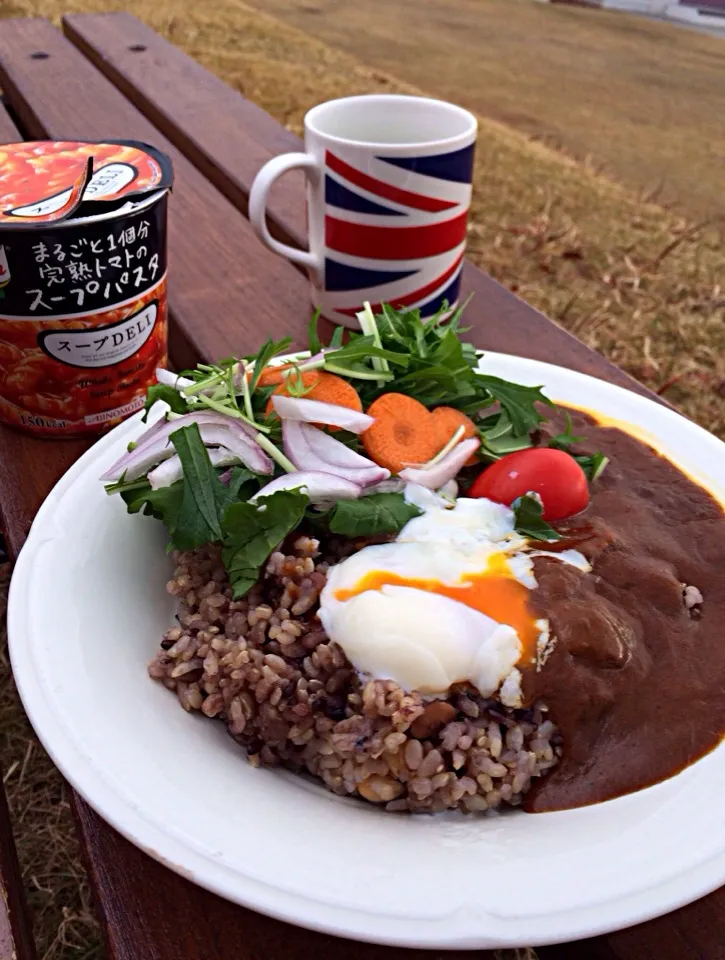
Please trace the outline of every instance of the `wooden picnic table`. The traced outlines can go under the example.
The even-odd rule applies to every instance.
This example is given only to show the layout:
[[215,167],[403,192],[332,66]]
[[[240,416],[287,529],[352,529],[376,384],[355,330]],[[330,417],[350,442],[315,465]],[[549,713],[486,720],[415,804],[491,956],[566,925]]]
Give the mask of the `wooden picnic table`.
[[[0,109],[0,136],[3,140],[132,138],[153,143],[173,157],[176,177],[170,208],[170,350],[173,363],[180,367],[254,349],[262,337],[290,334],[301,345],[310,311],[307,281],[291,264],[273,255],[257,241],[246,218],[249,189],[256,171],[271,155],[300,148],[299,140],[269,116],[132,16],[120,13],[67,16],[60,31],[43,19],[0,21],[0,78],[5,106]],[[346,941],[296,928],[224,901],[169,870],[118,835],[77,795],[73,800],[79,835],[111,957],[121,960],[334,960],[344,954],[349,960],[442,957],[442,952],[408,951]],[[475,293],[466,315],[472,338],[481,347],[561,364],[649,395],[638,383],[468,263],[463,273],[463,294]],[[667,916],[605,937],[539,949],[542,960],[721,960],[725,957],[725,890]],[[18,554],[36,511],[54,483],[90,444],[84,441],[41,441],[0,426],[0,517],[11,555]],[[32,950],[6,812],[0,796],[0,959],[33,960]],[[282,240],[304,246],[305,219],[302,180],[292,173],[276,186],[269,212],[271,230]],[[447,953],[452,958],[491,958],[492,953]]]

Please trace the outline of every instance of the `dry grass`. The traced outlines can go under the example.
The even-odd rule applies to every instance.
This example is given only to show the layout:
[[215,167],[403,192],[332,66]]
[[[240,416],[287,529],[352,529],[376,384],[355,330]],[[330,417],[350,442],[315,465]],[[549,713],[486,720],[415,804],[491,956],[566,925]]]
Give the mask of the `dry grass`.
[[621,13],[537,4],[528,0],[395,0],[251,0],[254,6],[354,56],[371,68],[382,69],[441,96],[461,101],[478,113],[502,121],[583,161],[587,158],[635,193],[659,186],[664,200],[677,202],[684,213],[697,220],[713,211],[725,212],[720,162],[725,150],[725,43],[722,39]]
[[[713,118],[712,136],[703,136],[699,118],[724,81],[704,71],[704,62],[720,65],[718,41],[678,30],[674,47],[670,27],[578,11],[542,8],[523,0],[446,0],[444,25],[442,0],[416,0],[415,11],[395,37],[395,56],[371,30],[381,22],[370,14],[373,0],[356,6],[366,14],[353,33],[355,48],[373,68],[235,0],[193,5],[181,0],[0,0],[0,15],[56,17],[72,10],[129,9],[298,132],[305,109],[323,99],[358,92],[416,89],[404,81],[463,102],[474,92],[488,96],[479,109],[526,124],[511,113],[506,96],[523,105],[522,92],[539,61],[586,65],[608,82],[608,92],[597,97],[594,121],[584,124],[588,94],[574,89],[587,78],[551,86],[527,113],[569,135],[588,130],[584,146],[559,138],[572,152],[588,153],[631,183],[651,183],[651,156],[705,156],[705,147],[721,155],[722,111]],[[490,119],[482,119],[469,250],[477,263],[718,434],[725,436],[725,291],[721,287],[723,252],[719,221],[697,225],[596,174],[591,163],[579,163]],[[41,960],[88,960],[102,955],[88,902],[62,782],[32,736],[13,693],[6,659],[0,660],[0,745],[25,876],[34,908]],[[335,17],[324,17],[333,0],[309,0],[307,13],[295,3],[295,17],[312,16],[318,32],[342,28],[331,40],[342,44],[354,5],[347,0],[334,0]],[[429,18],[442,44],[451,18],[458,23],[455,52],[436,58],[422,55],[423,29]],[[633,72],[637,65],[651,74],[649,107],[629,104],[641,91]],[[679,184],[694,198],[703,184],[699,159]],[[665,100],[678,115],[678,126],[649,122],[662,116],[651,105]],[[396,16],[411,0],[374,0],[379,15]],[[265,7],[291,15],[292,0],[266,0]],[[459,54],[474,28],[479,29],[474,51]],[[528,71],[509,67],[525,48]],[[611,105],[618,103],[633,117],[618,121]],[[611,156],[624,163],[625,154],[633,172],[616,168]],[[498,39],[498,59],[493,62],[493,33]],[[718,194],[706,210],[722,209]],[[654,61],[655,36],[664,54]],[[450,76],[444,72],[446,58],[452,62]],[[572,109],[575,94],[584,106]]]
[[[725,45],[720,40],[666,25],[608,13],[540,6],[527,0],[372,0],[363,6],[347,0],[265,0],[265,7],[327,40],[353,50],[372,67],[365,87],[358,60],[301,35],[294,48],[307,56],[290,60],[289,32],[281,30],[274,60],[260,49],[261,18],[253,35],[213,41],[201,27],[195,51],[214,70],[224,69],[233,45],[247,93],[298,130],[304,107],[324,96],[397,85],[383,69],[419,84],[427,91],[497,114],[498,97],[511,97],[538,118],[555,117],[560,129],[581,138],[580,153],[590,159],[581,164],[488,118],[481,120],[469,254],[480,266],[719,435],[725,434],[725,377],[722,274],[723,264],[721,166],[716,148],[724,114],[706,116],[725,87]],[[594,169],[624,155],[625,144],[633,145],[631,182],[653,185],[654,158],[680,158],[667,183],[684,207],[701,208],[696,193],[709,178],[712,188],[703,202],[710,215],[696,222],[646,200],[653,190],[637,193],[606,179]],[[676,105],[677,124],[652,124],[669,105]],[[648,86],[636,80],[636,70],[646,69],[654,79]],[[595,91],[588,81],[588,71],[599,81]]]
[[10,563],[0,564],[0,755],[2,759],[5,787],[12,813],[14,830],[27,896],[34,918],[34,930],[40,960],[99,960],[103,955],[98,927],[91,907],[88,887],[80,861],[68,798],[68,788],[34,736],[22,710],[10,674],[6,645],[5,612]]

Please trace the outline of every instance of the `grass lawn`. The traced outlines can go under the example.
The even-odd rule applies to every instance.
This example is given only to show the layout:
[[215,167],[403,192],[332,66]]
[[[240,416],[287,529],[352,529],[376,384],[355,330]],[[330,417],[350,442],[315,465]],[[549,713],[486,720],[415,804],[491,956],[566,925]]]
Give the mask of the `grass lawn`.
[[695,220],[725,211],[725,192],[722,185],[722,161],[725,156],[725,40],[674,26],[614,12],[535,3],[530,0],[395,0],[252,0],[255,6],[352,55],[370,67],[382,69],[445,98],[455,99],[477,112],[510,125],[604,171],[635,192],[654,192]]
[[[722,240],[717,222],[702,226],[702,218],[724,210],[718,187],[725,146],[723,104],[725,48],[721,41],[664,25],[615,15],[545,6],[524,0],[371,0],[357,5],[347,0],[264,0],[264,10],[284,18],[282,23],[238,0],[191,4],[185,0],[0,0],[0,16],[57,16],[70,11],[126,9],[140,17],[297,132],[304,112],[317,101],[351,93],[421,90],[468,104],[482,115],[469,246],[472,260],[715,432],[725,437],[725,342]],[[74,840],[70,815],[60,778],[34,739],[16,699],[0,635],[0,747],[22,863],[35,914],[40,960],[98,960],[103,954]],[[678,213],[644,200],[641,190],[662,183],[660,196],[678,200]],[[9,568],[0,566],[0,620]]]

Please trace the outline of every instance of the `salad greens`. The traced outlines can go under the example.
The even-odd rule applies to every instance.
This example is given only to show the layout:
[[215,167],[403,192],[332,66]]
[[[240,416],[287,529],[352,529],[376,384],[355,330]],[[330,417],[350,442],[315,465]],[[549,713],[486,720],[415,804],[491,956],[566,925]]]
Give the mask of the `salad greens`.
[[220,513],[228,500],[228,491],[218,479],[200,435],[198,424],[193,424],[172,434],[170,438],[182,463],[183,475],[186,482],[180,508],[180,514],[196,523],[198,530],[195,534],[193,546],[210,541],[222,540]]
[[527,493],[513,502],[512,507],[514,514],[515,528],[517,532],[534,540],[547,541],[557,541],[562,539],[561,535],[543,518],[543,506],[540,496],[535,493]]
[[[359,316],[360,333],[337,327],[326,346],[320,337],[317,313],[312,317],[308,329],[309,356],[285,357],[280,375],[272,382],[261,375],[290,351],[291,339],[267,340],[254,355],[201,365],[178,376],[168,373],[148,391],[145,415],[158,400],[168,404],[167,421],[188,414],[205,413],[198,422],[231,424],[267,454],[275,472],[265,477],[241,466],[214,466],[196,421],[161,437],[161,446],[170,441],[182,465],[182,478],[154,490],[139,468],[128,479],[125,469],[109,473],[108,493],[121,493],[130,513],[142,512],[161,520],[168,529],[171,549],[186,550],[218,542],[236,597],[243,596],[257,580],[270,552],[303,521],[349,538],[394,535],[421,510],[406,501],[402,492],[367,492],[358,499],[343,499],[332,505],[312,502],[304,489],[282,489],[265,496],[262,487],[273,478],[296,471],[290,448],[283,452],[281,420],[269,410],[270,398],[282,379],[288,396],[301,398],[311,391],[309,372],[323,370],[343,378],[355,388],[364,411],[385,392],[403,393],[430,408],[451,406],[471,418],[481,444],[476,457],[482,463],[496,461],[507,454],[533,446],[539,426],[550,416],[554,406],[539,387],[519,385],[479,371],[480,352],[461,339],[463,307],[446,320],[446,304],[434,318],[424,321],[417,310],[397,310],[385,303],[376,315],[368,304]],[[534,540],[560,540],[559,534],[542,517],[542,502],[536,494],[526,494],[513,503],[516,530]],[[566,451],[581,465],[591,483],[599,477],[608,460],[601,454],[579,452],[583,437],[575,436],[567,413],[565,430],[545,441],[549,447]],[[124,464],[146,462],[152,441],[145,437],[130,446]],[[334,439],[357,453],[365,454],[358,434],[336,429]],[[428,468],[464,434],[462,426]],[[158,455],[162,459],[169,454],[168,446]],[[214,462],[230,462],[218,455]]]
[[600,477],[609,462],[608,458],[599,452],[592,454],[578,454],[573,452],[572,447],[585,442],[585,437],[572,435],[571,415],[565,410],[566,428],[563,432],[553,437],[548,441],[547,446],[553,448],[566,451],[579,463],[587,477],[590,484]]
[[340,500],[331,513],[329,521],[329,528],[332,533],[351,537],[396,534],[404,527],[407,522],[420,514],[420,509],[406,501],[401,493],[377,493],[355,500]]
[[239,502],[231,504],[226,510],[222,521],[223,531],[222,559],[229,576],[235,599],[243,597],[258,580],[261,569],[276,546],[297,527],[304,515],[308,500],[306,495],[298,491],[278,491],[270,496],[261,498],[253,503]]
[[550,438],[547,443],[547,447],[567,451],[574,445],[584,442],[585,438],[582,436],[577,436],[572,433],[572,426],[570,414],[565,410],[565,416],[566,426],[564,431]]
[[227,484],[223,484],[212,465],[196,424],[191,424],[171,434],[170,439],[182,462],[183,478],[168,486],[153,491],[148,481],[128,485],[121,493],[130,513],[143,512],[163,521],[169,532],[172,548],[180,550],[189,550],[223,539],[223,517],[228,506],[245,496],[250,496],[260,488],[253,473],[241,467],[233,467]]
[[144,407],[145,415],[144,419],[147,419],[148,413],[157,401],[162,401],[168,404],[172,412],[179,414],[183,414],[188,412],[188,403],[177,390],[168,385],[158,383],[153,385],[148,389]]
[[602,474],[609,462],[608,458],[599,451],[591,455],[582,455],[574,454],[574,459],[579,463],[587,477],[590,484],[596,481]]
[[[300,357],[290,370],[286,379],[290,395],[305,396],[302,374],[314,370],[324,370],[353,382],[365,410],[378,396],[394,388],[428,406],[452,406],[473,418],[479,427],[484,456],[490,460],[532,445],[531,434],[546,418],[538,406],[553,408],[552,402],[542,393],[542,388],[519,385],[479,371],[479,354],[473,346],[460,340],[463,306],[447,321],[445,305],[431,320],[423,320],[417,310],[397,310],[384,303],[379,315],[367,314],[360,334],[337,327],[327,347],[322,345],[318,331],[318,314],[313,315],[308,331],[309,358]],[[172,410],[178,414],[205,407],[241,418],[272,438],[278,437],[278,420],[265,412],[274,386],[259,387],[262,370],[290,349],[290,337],[277,341],[267,339],[258,352],[239,361],[232,357],[216,365],[202,365],[181,375],[194,381],[193,387],[183,390],[187,398],[179,402],[179,394],[171,388],[153,387],[155,399],[170,400],[166,390],[174,391]],[[237,398],[241,392],[247,401],[241,409]],[[348,334],[348,342],[343,344],[344,334]]]

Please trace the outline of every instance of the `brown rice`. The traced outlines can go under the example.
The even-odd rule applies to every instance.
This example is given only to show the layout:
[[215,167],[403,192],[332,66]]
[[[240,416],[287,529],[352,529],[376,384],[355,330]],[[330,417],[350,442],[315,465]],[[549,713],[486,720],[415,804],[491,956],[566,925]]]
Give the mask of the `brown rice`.
[[317,540],[302,536],[295,540],[288,555],[278,551],[270,557],[264,577],[243,600],[235,601],[216,546],[174,555],[176,570],[167,590],[180,599],[178,625],[166,632],[160,651],[148,668],[151,676],[175,692],[182,706],[222,720],[254,766],[279,764],[296,771],[308,771],[336,794],[358,796],[393,811],[435,812],[451,808],[477,812],[520,803],[533,781],[555,765],[561,752],[559,737],[543,706],[528,710],[511,710],[466,688],[452,689],[447,701],[427,701],[387,680],[361,681],[339,646],[328,640],[315,614],[328,567],[355,546],[331,543],[328,556],[321,559]]

